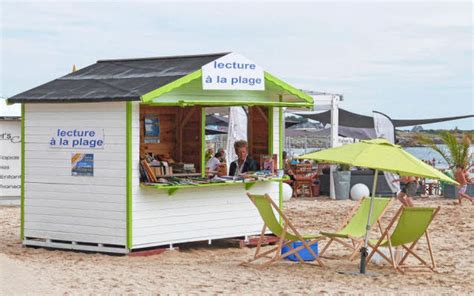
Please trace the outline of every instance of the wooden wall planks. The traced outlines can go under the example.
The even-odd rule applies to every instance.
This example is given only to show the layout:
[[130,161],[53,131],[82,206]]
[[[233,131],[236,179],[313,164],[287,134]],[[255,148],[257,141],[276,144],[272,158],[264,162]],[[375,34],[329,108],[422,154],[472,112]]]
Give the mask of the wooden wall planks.
[[[25,237],[84,242],[102,244],[112,244],[125,245],[126,240],[125,177],[125,145],[126,141],[125,116],[125,102],[115,103],[55,104],[27,104],[25,112]],[[84,149],[50,148],[49,141],[57,128],[81,128],[104,129],[104,149]],[[94,177],[71,176],[71,157],[73,153],[94,153]]]

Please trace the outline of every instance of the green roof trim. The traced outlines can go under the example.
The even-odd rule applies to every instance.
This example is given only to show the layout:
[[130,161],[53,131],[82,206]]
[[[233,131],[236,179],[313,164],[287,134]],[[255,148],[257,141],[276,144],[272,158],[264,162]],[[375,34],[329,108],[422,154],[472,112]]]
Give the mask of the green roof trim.
[[264,72],[264,76],[268,81],[272,82],[292,94],[304,100],[312,105],[314,104],[314,102],[313,98],[302,91],[295,88],[283,81],[274,76],[267,72]]
[[[202,70],[200,69],[150,92],[141,96],[141,102],[147,104],[169,106],[191,106],[196,105],[219,106],[249,106],[253,105],[281,107],[312,107],[314,103],[313,98],[302,91],[295,88],[267,72],[264,72],[264,77],[266,81],[272,83],[281,90],[290,94],[301,100],[302,101],[292,101],[286,102],[282,100],[276,101],[257,101],[235,100],[230,101],[221,99],[219,100],[193,99],[178,99],[174,101],[156,101],[155,99],[161,96],[179,88],[189,83],[202,78]],[[220,91],[224,93],[226,91]]]
[[161,87],[146,94],[141,96],[141,100],[143,103],[147,103],[151,101],[152,99],[160,96],[171,91],[180,87],[194,80],[202,77],[202,70],[200,69],[196,71],[182,77],[172,82]]
[[155,102],[145,103],[146,105],[157,106],[173,106],[186,107],[199,105],[208,106],[262,106],[285,107],[299,107],[304,108],[302,107],[309,108],[313,106],[308,103],[304,102],[273,102],[267,101],[269,102],[255,101],[238,101],[226,102],[222,101],[188,100],[178,100],[180,101],[171,102],[167,101],[163,102]]

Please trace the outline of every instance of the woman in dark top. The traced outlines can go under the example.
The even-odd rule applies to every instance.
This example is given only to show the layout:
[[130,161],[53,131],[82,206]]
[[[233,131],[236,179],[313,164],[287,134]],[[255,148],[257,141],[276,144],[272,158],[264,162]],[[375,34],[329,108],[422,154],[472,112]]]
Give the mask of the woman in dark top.
[[238,159],[232,162],[230,166],[229,173],[230,176],[233,176],[252,171],[259,171],[259,164],[254,160],[249,157],[247,150],[248,146],[247,142],[243,140],[239,140],[234,143],[234,148],[237,155]]

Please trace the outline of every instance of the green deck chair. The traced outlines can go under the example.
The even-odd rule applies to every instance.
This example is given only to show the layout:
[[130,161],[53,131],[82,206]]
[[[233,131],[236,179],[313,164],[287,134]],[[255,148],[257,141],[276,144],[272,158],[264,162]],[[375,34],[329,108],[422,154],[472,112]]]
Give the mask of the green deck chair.
[[[266,267],[277,261],[293,254],[298,258],[299,262],[306,263],[297,252],[305,248],[316,258],[316,263],[322,267],[325,266],[310,247],[312,245],[324,238],[320,235],[301,235],[295,228],[284,214],[271,198],[268,194],[260,195],[255,195],[247,193],[248,196],[256,207],[262,218],[264,223],[257,246],[256,251],[252,259],[244,262],[240,265],[248,265],[252,262],[256,261],[260,259],[267,258],[268,260],[260,264],[255,264],[256,266],[261,268]],[[265,251],[261,252],[261,245],[265,238],[265,233],[267,228],[276,236],[279,238],[277,246]],[[290,244],[296,241],[302,241],[302,246],[294,248]],[[284,225],[281,225],[275,215],[274,210],[279,214]],[[281,255],[281,251],[284,246],[287,246],[291,249],[287,252]]]
[[[403,269],[414,268],[427,268],[435,273],[436,265],[432,250],[431,243],[429,235],[428,228],[434,218],[439,211],[440,207],[435,208],[407,207],[402,206],[398,211],[381,236],[379,240],[371,240],[369,244],[373,249],[367,258],[368,263],[376,251],[380,256],[386,260],[398,271],[404,273]],[[431,263],[430,265],[415,252],[414,247],[423,235],[426,237]],[[406,252],[405,254],[398,262],[394,255],[393,248],[401,246]],[[406,261],[410,254],[419,261],[422,265],[408,265]],[[390,259],[378,249],[381,247],[388,247]],[[399,216],[398,222],[392,234],[389,236],[389,231],[396,221]]]
[[[321,234],[329,238],[328,242],[324,247],[319,256],[323,256],[326,251],[334,241],[339,243],[345,246],[351,250],[350,260],[354,259],[363,243],[363,239],[365,235],[369,210],[370,210],[370,197],[365,197],[367,198],[360,199],[349,214],[348,214],[339,231],[335,232],[327,232],[321,231]],[[392,202],[393,199],[389,198],[380,198],[376,197],[374,200],[374,206],[370,224],[371,226],[370,232],[377,223],[381,232],[380,220]],[[344,239],[350,239],[351,243],[344,241]]]

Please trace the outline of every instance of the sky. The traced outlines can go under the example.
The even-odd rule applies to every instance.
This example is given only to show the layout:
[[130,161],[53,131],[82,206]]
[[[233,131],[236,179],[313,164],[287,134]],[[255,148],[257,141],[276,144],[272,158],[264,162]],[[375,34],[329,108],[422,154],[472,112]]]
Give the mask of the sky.
[[[45,1],[13,2],[1,0],[1,23],[0,97],[9,97],[69,73],[74,63],[79,69],[102,59],[148,57],[233,51],[241,54],[260,65],[267,71],[300,89],[343,94],[344,100],[340,107],[369,116],[373,110],[380,111],[395,119],[427,118],[474,114],[473,79],[473,6],[471,2],[435,1],[414,2],[410,1],[386,2],[333,1],[329,2],[237,2],[223,1],[217,2],[179,1],[170,2],[110,1]],[[447,128],[474,129],[473,118],[449,122],[426,125],[425,128]]]

